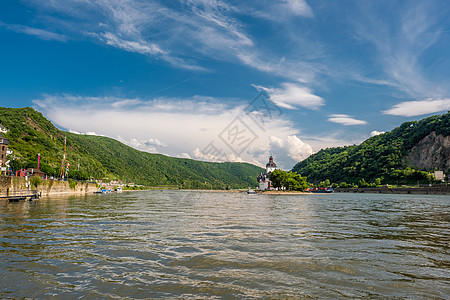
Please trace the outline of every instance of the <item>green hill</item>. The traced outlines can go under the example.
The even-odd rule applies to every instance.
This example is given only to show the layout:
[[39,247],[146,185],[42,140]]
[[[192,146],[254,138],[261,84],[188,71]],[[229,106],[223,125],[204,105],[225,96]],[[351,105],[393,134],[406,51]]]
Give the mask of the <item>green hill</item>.
[[450,112],[442,115],[437,115],[418,121],[407,122],[389,132],[369,138],[359,145],[323,149],[295,165],[293,171],[308,177],[308,181],[316,183],[327,179],[336,183],[344,182],[357,184],[367,182],[398,183],[408,183],[431,180],[427,171],[434,169],[450,172]]
[[256,177],[263,169],[247,163],[214,163],[178,158],[138,151],[113,139],[97,136],[76,135],[59,130],[39,112],[29,107],[16,109],[10,108],[0,108],[0,123],[10,131],[3,135],[10,140],[10,148],[15,152],[10,164],[13,169],[36,167],[37,163],[37,154],[41,153],[41,162],[40,169],[50,175],[59,176],[61,169],[61,162],[64,152],[64,140],[67,136],[67,159],[71,165],[69,176],[77,179],[100,178],[120,179],[124,181],[153,186],[168,185],[176,185],[188,188],[213,188],[217,189],[234,188],[243,188],[257,185]]

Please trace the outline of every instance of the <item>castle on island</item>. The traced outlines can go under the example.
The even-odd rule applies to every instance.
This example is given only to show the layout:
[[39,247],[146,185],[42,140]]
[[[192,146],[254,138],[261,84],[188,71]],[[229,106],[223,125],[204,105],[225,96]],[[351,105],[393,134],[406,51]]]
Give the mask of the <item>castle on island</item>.
[[266,165],[266,170],[264,174],[261,173],[257,178],[259,184],[259,188],[261,191],[273,189],[272,188],[271,182],[269,177],[272,172],[277,168],[277,165],[274,163],[273,158],[274,157],[270,156],[269,161]]

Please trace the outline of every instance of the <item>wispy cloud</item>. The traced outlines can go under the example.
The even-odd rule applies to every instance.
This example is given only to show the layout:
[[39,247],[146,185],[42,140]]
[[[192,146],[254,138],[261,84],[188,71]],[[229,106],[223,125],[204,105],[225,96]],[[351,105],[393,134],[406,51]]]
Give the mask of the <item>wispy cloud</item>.
[[240,10],[245,11],[246,13],[255,17],[264,19],[279,23],[285,22],[286,18],[299,17],[306,17],[310,18],[313,17],[313,12],[311,8],[305,0],[283,0],[279,1],[263,0],[252,2],[241,1],[238,5]]
[[[377,60],[383,68],[385,79],[373,79],[358,75],[362,81],[379,84],[384,84],[395,87],[411,97],[429,97],[438,98],[449,92],[448,88],[446,83],[433,81],[428,78],[425,71],[426,67],[422,59],[422,54],[429,49],[438,41],[442,31],[438,24],[439,6],[429,1],[415,1],[404,6],[389,10],[383,9],[390,17],[380,18],[378,14],[373,12],[381,11],[379,5],[386,5],[376,1],[370,5],[366,3],[360,5],[359,15],[351,19],[359,39],[368,41],[376,47],[377,53]],[[393,7],[397,5],[392,3]]]
[[54,40],[64,42],[68,40],[68,38],[64,35],[48,31],[43,29],[30,27],[22,25],[12,24],[7,24],[0,22],[0,27],[4,27],[8,29],[16,32],[25,34],[37,37],[37,38],[45,40]]
[[201,65],[205,58],[245,65],[251,68],[286,78],[293,81],[309,81],[317,71],[317,67],[304,60],[298,58],[298,53],[290,57],[272,52],[265,41],[261,41],[251,35],[247,24],[242,23],[242,17],[265,18],[265,16],[277,16],[269,18],[274,22],[281,22],[290,16],[299,18],[312,17],[312,10],[305,0],[263,1],[263,3],[248,5],[240,2],[216,0],[206,1],[196,0],[176,1],[169,3],[156,1],[130,0],[125,1],[115,0],[86,1],[70,0],[62,0],[44,1],[30,0],[35,6],[43,7],[45,12],[59,12],[71,18],[58,18],[56,14],[51,17],[45,16],[44,20],[49,19],[52,27],[58,27],[66,31],[68,35],[89,37],[97,42],[131,52],[139,53],[167,62],[177,68],[208,71],[210,67]]
[[308,109],[317,110],[324,105],[325,100],[321,97],[313,94],[309,88],[297,84],[291,83],[283,83],[280,88],[269,88],[255,85],[253,86],[259,90],[262,90],[266,92],[270,95],[271,100],[275,102],[279,106],[288,109],[296,109],[299,107],[307,108]]
[[329,116],[328,121],[331,122],[341,124],[345,126],[362,125],[368,124],[367,123],[367,122],[363,120],[359,120],[354,118],[351,116],[344,114],[333,114]]
[[426,100],[411,101],[407,101],[399,103],[395,105],[390,109],[383,111],[384,114],[403,116],[407,117],[416,116],[435,113],[443,111],[450,110],[450,99],[424,99]]

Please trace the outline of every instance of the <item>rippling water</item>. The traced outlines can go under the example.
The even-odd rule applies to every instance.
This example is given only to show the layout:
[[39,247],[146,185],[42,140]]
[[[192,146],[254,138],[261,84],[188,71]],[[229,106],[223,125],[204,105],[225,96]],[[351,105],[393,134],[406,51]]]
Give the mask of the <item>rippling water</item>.
[[322,195],[251,195],[236,193],[169,191],[148,191],[117,194],[43,198],[39,202],[0,203],[0,298],[19,298],[26,297],[42,299],[93,298],[227,298],[397,298],[419,298],[448,299],[450,292],[450,196],[342,194]]

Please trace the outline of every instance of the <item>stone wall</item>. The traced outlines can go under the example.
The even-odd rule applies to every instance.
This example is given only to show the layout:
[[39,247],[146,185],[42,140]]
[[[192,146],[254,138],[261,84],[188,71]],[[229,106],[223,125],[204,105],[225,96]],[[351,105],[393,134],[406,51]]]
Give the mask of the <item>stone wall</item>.
[[36,187],[30,185],[29,180],[30,178],[10,176],[0,176],[0,195],[6,195],[8,188],[10,192],[15,192],[24,191],[30,189],[37,189],[44,196],[52,195],[57,194],[73,194],[92,193],[98,189],[96,184],[92,183],[74,182],[71,187],[69,181],[49,180],[42,179],[42,182]]
[[450,186],[442,185],[435,185],[437,186],[425,187],[409,187],[389,188],[385,187],[375,188],[339,188],[335,189],[336,192],[355,193],[371,193],[394,194],[413,194],[434,195],[432,194],[439,195],[450,195]]

